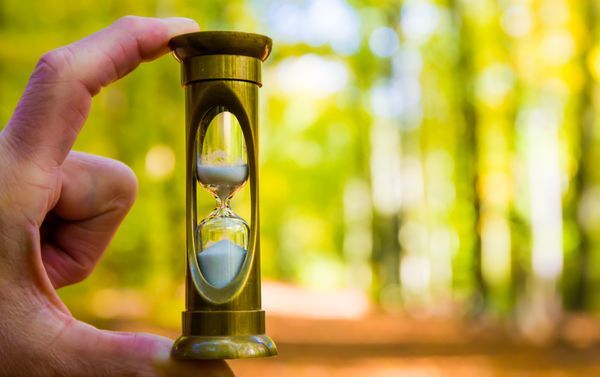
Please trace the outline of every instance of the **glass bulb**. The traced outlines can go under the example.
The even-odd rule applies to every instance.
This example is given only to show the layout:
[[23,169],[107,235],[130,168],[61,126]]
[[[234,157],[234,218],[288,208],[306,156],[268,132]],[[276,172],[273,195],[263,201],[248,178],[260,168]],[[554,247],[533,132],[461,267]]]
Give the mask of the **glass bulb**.
[[223,111],[214,117],[209,124],[203,137],[196,168],[198,181],[219,200],[224,201],[230,198],[241,188],[248,178],[248,169],[246,149],[242,131],[236,117],[231,112]]
[[228,216],[213,212],[213,214],[201,222],[198,228],[198,245],[200,245],[200,250],[197,257],[202,274],[207,281],[212,285],[218,288],[222,288],[237,276],[241,268],[247,252],[249,229],[244,220],[236,216],[232,213]]

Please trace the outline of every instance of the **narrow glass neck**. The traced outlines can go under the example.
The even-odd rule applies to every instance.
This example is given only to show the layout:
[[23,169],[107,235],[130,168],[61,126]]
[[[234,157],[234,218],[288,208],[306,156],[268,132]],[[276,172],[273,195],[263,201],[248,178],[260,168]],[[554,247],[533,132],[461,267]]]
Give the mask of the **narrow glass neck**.
[[224,199],[218,196],[215,196],[216,201],[217,205],[217,209],[230,209],[231,205],[230,204],[231,199],[229,198],[224,198]]
[[232,210],[231,207],[231,203],[230,205],[231,198],[227,198],[223,199],[218,196],[215,196],[216,203],[216,207],[213,211],[211,215],[216,216],[224,216],[229,217],[236,216]]

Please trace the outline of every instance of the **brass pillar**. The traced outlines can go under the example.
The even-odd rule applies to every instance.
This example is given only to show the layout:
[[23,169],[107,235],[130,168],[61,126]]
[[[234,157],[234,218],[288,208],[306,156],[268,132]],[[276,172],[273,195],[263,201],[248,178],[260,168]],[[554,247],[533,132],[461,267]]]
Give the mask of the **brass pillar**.
[[[186,310],[183,314],[183,335],[173,344],[172,357],[179,359],[227,359],[271,356],[277,354],[275,344],[265,333],[265,315],[261,308],[260,251],[258,148],[258,90],[261,85],[261,64],[269,55],[272,43],[270,38],[261,35],[237,32],[214,32],[210,31],[181,35],[172,39],[169,45],[182,68],[182,83],[185,87],[186,107],[186,231],[187,237]],[[251,214],[246,254],[237,274],[225,286],[219,287],[210,284],[200,268],[198,258],[201,246],[196,235],[199,219],[197,208],[198,173],[197,168],[198,151],[211,120],[224,111],[233,114],[239,123],[245,145],[247,165],[247,178],[250,190]]]

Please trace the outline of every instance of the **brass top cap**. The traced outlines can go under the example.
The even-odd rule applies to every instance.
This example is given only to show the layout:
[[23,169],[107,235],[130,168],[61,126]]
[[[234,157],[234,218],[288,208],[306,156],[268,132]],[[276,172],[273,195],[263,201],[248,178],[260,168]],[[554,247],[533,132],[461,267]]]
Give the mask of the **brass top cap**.
[[178,60],[182,61],[190,57],[206,55],[239,55],[253,57],[265,61],[271,52],[272,45],[272,41],[269,37],[258,34],[230,31],[203,31],[180,35],[173,38],[169,41],[169,46]]

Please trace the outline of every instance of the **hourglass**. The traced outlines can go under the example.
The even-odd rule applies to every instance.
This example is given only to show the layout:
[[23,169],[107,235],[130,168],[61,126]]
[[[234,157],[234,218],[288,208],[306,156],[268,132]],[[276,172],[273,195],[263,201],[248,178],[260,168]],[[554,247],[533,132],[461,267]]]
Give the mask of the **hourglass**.
[[[182,67],[182,81],[186,91],[186,216],[187,249],[186,310],[183,314],[183,335],[174,343],[171,356],[178,359],[222,359],[272,356],[277,353],[275,344],[265,333],[265,316],[261,309],[260,280],[260,242],[258,200],[258,89],[261,85],[261,64],[269,55],[272,41],[263,35],[235,32],[198,32],[174,37],[169,44]],[[249,187],[251,203],[249,223],[231,209],[231,200],[246,183]],[[201,220],[198,211],[199,189],[208,191],[215,200],[215,209]]]

